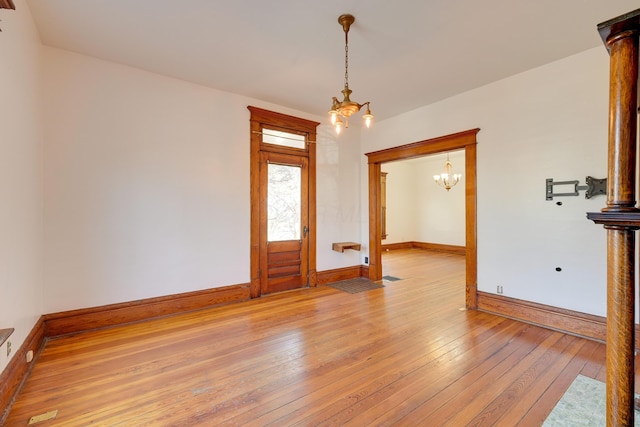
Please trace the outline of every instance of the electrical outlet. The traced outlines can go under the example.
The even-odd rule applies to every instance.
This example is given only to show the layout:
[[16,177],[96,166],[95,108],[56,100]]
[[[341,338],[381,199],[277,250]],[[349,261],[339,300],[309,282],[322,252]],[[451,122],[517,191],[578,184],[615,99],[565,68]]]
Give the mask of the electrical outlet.
[[12,350],[11,345],[11,341],[8,340],[7,343],[7,357],[9,357],[11,353]]
[[497,293],[499,294],[503,294],[503,287],[502,285],[498,285],[497,288]]
[[369,263],[369,257],[365,256],[364,259],[364,263],[367,264]]

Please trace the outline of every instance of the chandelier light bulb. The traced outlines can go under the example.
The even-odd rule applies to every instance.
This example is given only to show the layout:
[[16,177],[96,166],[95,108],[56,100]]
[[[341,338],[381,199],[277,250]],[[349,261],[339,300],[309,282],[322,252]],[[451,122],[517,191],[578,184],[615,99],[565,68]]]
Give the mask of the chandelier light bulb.
[[363,116],[363,118],[365,122],[365,126],[368,128],[370,128],[373,118],[373,116],[370,111],[368,103],[367,104],[367,108],[366,112]]
[[331,124],[334,125],[336,124],[337,116],[337,111],[333,110],[329,112],[330,116]]
[[339,135],[340,135],[343,126],[343,122],[342,119],[338,116],[336,120],[334,125],[335,125],[336,134]]

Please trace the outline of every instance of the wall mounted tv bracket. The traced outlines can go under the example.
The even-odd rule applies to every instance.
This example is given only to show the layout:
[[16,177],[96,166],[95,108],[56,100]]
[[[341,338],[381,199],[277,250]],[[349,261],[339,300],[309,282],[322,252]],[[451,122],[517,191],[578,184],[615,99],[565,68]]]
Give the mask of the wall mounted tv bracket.
[[[607,183],[607,178],[599,179],[588,176],[586,178],[586,185],[580,187],[578,180],[562,181],[554,182],[553,179],[546,179],[546,200],[553,200],[554,197],[579,196],[579,191],[586,190],[584,198],[589,199],[597,195],[606,195]],[[554,193],[553,190],[555,185],[569,186],[573,186],[573,192]]]

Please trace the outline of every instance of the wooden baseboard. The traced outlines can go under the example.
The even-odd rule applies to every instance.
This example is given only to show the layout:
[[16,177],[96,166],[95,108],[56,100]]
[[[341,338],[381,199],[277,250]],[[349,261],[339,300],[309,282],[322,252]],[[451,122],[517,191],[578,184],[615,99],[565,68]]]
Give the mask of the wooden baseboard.
[[449,253],[461,255],[466,255],[466,247],[464,246],[448,245],[444,244],[432,243],[416,242],[412,242],[413,247],[415,248],[433,251]]
[[369,266],[367,265],[361,265],[360,268],[360,277],[370,278],[369,277]]
[[[241,284],[180,294],[77,310],[42,315],[29,335],[10,362],[0,375],[0,425],[2,425],[15,398],[45,342],[49,338],[146,320],[215,306],[228,303],[250,300],[250,284]],[[34,359],[31,364],[26,362],[26,355],[29,350],[34,351]]]
[[381,245],[381,249],[382,251],[389,250],[412,249],[413,247],[413,242],[401,242],[399,243],[383,244]]
[[[35,361],[45,342],[45,330],[43,317],[41,316],[23,343],[0,375],[0,426],[4,425],[4,421],[8,415],[9,411],[14,400],[23,383],[26,379]],[[33,361],[27,364],[26,357],[28,351],[33,351]]]
[[478,310],[495,314],[571,334],[595,340],[601,342],[606,342],[606,318],[579,312],[531,302],[483,292],[477,292]]
[[368,277],[368,266],[353,266],[347,267],[322,271],[317,272],[317,285],[324,285],[335,282],[343,280],[351,279],[361,277]]
[[462,255],[466,255],[466,247],[464,246],[448,245],[444,244],[410,241],[412,242],[403,242],[399,243],[385,244],[381,245],[382,250],[413,249],[421,249],[433,251],[457,254]]
[[96,307],[44,315],[45,329],[45,337],[52,337],[76,333],[151,319],[210,307],[228,303],[250,300],[250,284],[240,284],[180,294]]

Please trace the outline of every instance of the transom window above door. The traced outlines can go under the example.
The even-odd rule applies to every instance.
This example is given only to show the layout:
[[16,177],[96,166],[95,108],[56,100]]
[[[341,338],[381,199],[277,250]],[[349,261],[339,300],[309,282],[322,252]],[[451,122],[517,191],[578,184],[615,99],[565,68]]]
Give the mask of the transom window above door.
[[306,141],[305,135],[297,134],[273,129],[263,128],[262,135],[262,143],[264,143],[281,146],[306,150]]

